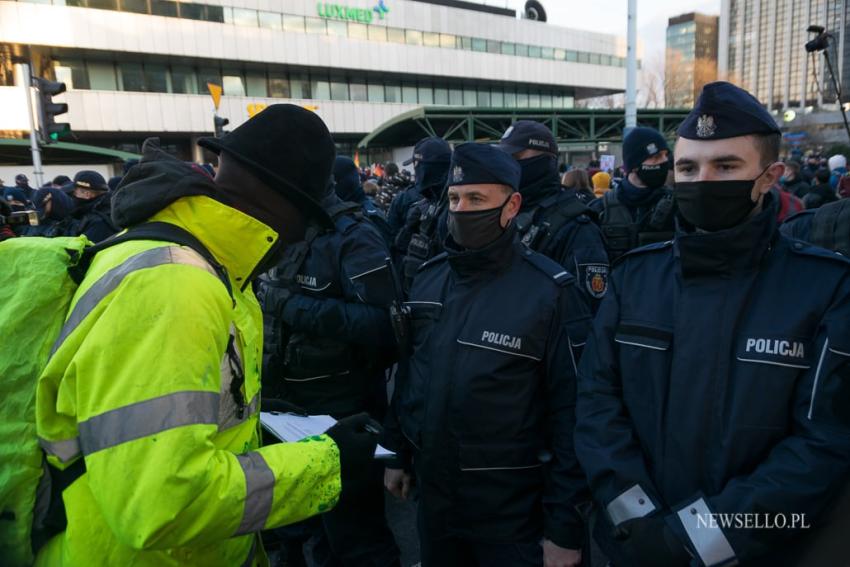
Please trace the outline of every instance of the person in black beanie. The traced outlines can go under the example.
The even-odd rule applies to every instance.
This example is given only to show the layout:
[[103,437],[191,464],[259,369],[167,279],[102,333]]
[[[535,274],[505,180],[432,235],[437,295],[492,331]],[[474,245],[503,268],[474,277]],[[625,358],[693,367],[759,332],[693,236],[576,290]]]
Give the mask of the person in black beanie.
[[612,262],[630,250],[643,245],[670,240],[675,229],[675,205],[672,190],[665,185],[670,166],[670,152],[666,141],[660,132],[651,128],[639,127],[633,129],[625,138],[623,144],[623,158],[626,174],[617,188],[590,203],[590,208],[598,213],[602,232],[605,238],[609,257]]

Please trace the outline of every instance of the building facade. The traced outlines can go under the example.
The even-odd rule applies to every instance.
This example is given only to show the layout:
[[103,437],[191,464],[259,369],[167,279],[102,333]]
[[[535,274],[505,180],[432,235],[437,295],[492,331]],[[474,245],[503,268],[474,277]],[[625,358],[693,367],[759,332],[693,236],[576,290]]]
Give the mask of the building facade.
[[289,102],[310,107],[325,120],[343,152],[350,153],[361,138],[394,117],[422,106],[570,109],[578,99],[621,92],[625,83],[625,41],[612,35],[563,28],[540,22],[518,19],[513,10],[452,0],[343,0],[338,3],[307,0],[206,0],[202,3],[165,0],[0,0],[0,137],[21,136],[28,130],[23,91],[16,61],[31,60],[35,74],[65,82],[69,91],[59,99],[69,103],[68,119],[78,142],[137,152],[144,137],[156,133],[177,155],[198,159],[194,140],[213,131],[213,104],[206,88],[209,82],[224,87],[218,114],[229,119],[231,129],[270,103]]
[[703,86],[717,79],[718,17],[696,13],[688,13],[668,19],[666,34],[665,67],[665,107],[670,108],[691,108]]

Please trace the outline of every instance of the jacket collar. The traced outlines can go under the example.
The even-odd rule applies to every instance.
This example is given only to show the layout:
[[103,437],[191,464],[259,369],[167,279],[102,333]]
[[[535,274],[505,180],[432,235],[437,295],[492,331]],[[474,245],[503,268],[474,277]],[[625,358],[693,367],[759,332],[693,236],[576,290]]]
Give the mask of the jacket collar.
[[186,196],[178,199],[151,217],[151,221],[169,222],[187,230],[193,234],[226,269],[235,287],[244,288],[260,264],[277,242],[278,234],[268,226],[256,219],[207,196]]
[[500,237],[486,247],[476,250],[470,250],[462,248],[455,243],[449,234],[446,240],[445,245],[450,267],[461,279],[489,275],[499,272],[512,262],[515,251],[515,240],[518,235],[513,221]]

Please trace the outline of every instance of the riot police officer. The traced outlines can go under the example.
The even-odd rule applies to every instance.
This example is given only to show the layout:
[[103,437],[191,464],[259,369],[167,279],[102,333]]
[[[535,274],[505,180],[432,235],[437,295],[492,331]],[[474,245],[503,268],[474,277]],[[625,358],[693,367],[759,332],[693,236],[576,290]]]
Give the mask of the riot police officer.
[[[261,279],[258,292],[264,315],[264,398],[280,399],[309,414],[330,414],[337,419],[364,411],[379,420],[383,419],[387,404],[384,373],[395,357],[395,344],[387,307],[395,296],[387,248],[379,232],[364,215],[360,204],[340,201],[331,182],[321,205],[333,222],[335,230],[327,231],[309,228],[304,241],[287,249],[283,261]],[[399,553],[385,519],[381,478],[383,467],[375,462],[370,482],[343,498],[335,508],[322,516],[319,536],[325,538],[334,557],[344,566],[398,566]]]
[[[521,170],[513,158],[491,146],[468,143],[455,148],[450,171],[447,251],[422,265],[410,293],[412,355],[401,366],[387,430],[390,444],[402,455],[412,456],[420,488],[419,521],[423,567],[543,565],[562,567],[579,565],[584,529],[576,507],[583,499],[584,480],[573,453],[575,367],[589,322],[588,309],[572,278],[560,265],[520,244],[514,222],[523,198],[517,192]],[[389,468],[384,481],[391,492],[400,496],[407,481],[402,469]]]
[[677,133],[675,187],[681,226],[674,240],[641,248],[623,256],[613,270],[610,289],[599,311],[580,366],[576,450],[600,509],[594,531],[598,541],[615,565],[687,565],[693,556],[702,565],[792,565],[810,535],[816,533],[834,495],[848,477],[850,465],[850,263],[840,255],[783,237],[776,229],[776,199],[770,190],[784,171],[778,157],[781,133],[772,117],[753,96],[728,82],[709,83]]
[[665,185],[670,166],[667,142],[660,132],[650,128],[641,127],[632,129],[623,141],[623,160],[627,174],[615,189],[607,192],[590,204],[591,208],[599,214],[600,227],[604,236],[609,257],[612,262],[631,249],[648,244],[670,240],[674,231],[675,206],[672,190]]
[[522,208],[514,222],[523,243],[558,263],[576,277],[575,282],[594,311],[607,288],[608,272],[608,258],[600,231],[591,218],[595,216],[579,197],[575,189],[566,189],[560,185],[557,160],[558,147],[553,134],[545,125],[535,121],[519,120],[506,130],[499,143],[499,148],[510,154],[519,162],[521,170],[520,192],[522,196]]

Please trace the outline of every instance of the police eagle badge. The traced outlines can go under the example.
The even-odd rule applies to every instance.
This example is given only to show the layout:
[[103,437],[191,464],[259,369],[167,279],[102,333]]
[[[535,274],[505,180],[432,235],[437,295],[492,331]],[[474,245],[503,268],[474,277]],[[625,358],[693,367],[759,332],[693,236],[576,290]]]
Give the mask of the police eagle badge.
[[697,123],[696,133],[699,138],[710,138],[716,133],[716,124],[713,116],[703,114],[699,117]]
[[464,174],[461,166],[458,165],[453,168],[452,173],[452,183],[458,183],[463,181]]

